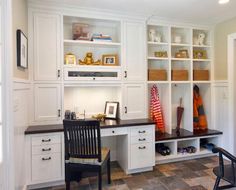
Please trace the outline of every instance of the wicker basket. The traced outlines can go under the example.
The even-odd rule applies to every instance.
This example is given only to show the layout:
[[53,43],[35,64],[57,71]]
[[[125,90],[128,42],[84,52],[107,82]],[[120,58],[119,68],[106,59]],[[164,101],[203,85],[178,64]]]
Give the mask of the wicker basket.
[[172,81],[187,81],[188,79],[188,71],[186,70],[172,70],[171,74],[172,76],[171,75]]
[[167,71],[162,69],[152,69],[148,70],[148,80],[151,81],[166,81],[167,79]]
[[197,81],[206,80],[206,81],[209,80],[209,70],[193,70],[193,80]]

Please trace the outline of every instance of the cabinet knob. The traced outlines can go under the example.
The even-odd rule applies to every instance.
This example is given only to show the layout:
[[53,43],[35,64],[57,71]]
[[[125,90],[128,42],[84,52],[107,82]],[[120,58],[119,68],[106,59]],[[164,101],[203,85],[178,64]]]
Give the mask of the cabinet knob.
[[47,157],[49,158],[42,158],[43,161],[51,160],[51,157]]
[[146,147],[144,145],[143,147],[139,147],[139,149],[146,149]]
[[48,140],[42,139],[42,142],[50,142],[52,140],[50,139],[46,139]]
[[94,76],[93,80],[97,79],[95,78]]
[[112,132],[113,133],[115,133],[114,129]]
[[51,151],[51,148],[45,149],[43,147],[42,151]]
[[58,117],[61,117],[61,111],[62,110],[58,109]]
[[144,130],[142,131],[138,131],[138,133],[146,133],[146,131]]
[[124,77],[127,78],[127,71],[124,71]]
[[61,74],[59,69],[57,73],[58,78],[60,78]]
[[146,141],[146,138],[142,138],[144,139],[139,139],[139,141]]

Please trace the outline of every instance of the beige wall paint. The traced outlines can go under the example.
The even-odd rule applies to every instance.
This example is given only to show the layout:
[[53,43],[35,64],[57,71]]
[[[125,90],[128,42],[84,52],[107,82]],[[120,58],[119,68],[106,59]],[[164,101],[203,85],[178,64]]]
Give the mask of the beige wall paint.
[[227,37],[229,34],[236,33],[236,16],[235,18],[225,21],[216,25],[215,30],[215,73],[215,80],[227,80]]
[[13,69],[13,76],[16,78],[24,79],[28,79],[28,70],[17,67],[16,58],[16,31],[17,29],[21,29],[23,31],[26,36],[28,36],[28,21],[27,0],[12,0],[12,10],[13,28]]

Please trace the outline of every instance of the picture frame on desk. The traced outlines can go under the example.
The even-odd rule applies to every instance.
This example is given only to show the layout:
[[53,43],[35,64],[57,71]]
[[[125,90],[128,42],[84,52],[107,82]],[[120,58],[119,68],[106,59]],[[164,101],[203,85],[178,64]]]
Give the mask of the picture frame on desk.
[[118,117],[118,112],[119,102],[113,102],[107,101],[105,105],[105,109],[104,114],[107,116],[104,118],[109,119],[117,119]]
[[17,66],[23,68],[23,69],[27,69],[28,67],[28,40],[24,33],[19,29],[16,31],[17,39]]

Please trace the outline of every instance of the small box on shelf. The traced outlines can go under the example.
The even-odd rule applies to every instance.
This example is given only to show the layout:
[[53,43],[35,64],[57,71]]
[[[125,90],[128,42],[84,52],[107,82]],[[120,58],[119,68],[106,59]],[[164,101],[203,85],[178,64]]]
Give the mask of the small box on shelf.
[[167,71],[163,69],[149,69],[148,72],[148,80],[151,81],[166,81],[167,79]]
[[193,70],[193,80],[197,81],[206,80],[206,81],[209,80],[209,70]]
[[188,79],[188,70],[172,70],[171,73],[171,77],[172,81],[187,81]]

